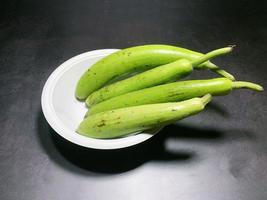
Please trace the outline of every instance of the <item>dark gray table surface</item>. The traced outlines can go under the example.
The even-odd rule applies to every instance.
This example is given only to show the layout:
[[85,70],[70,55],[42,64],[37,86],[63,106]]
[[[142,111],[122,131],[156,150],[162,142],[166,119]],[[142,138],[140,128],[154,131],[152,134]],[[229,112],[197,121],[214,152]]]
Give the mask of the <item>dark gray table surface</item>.
[[[198,115],[169,126],[150,140],[130,148],[110,151],[103,151],[83,148],[70,143],[59,136],[49,127],[41,111],[40,98],[43,85],[51,72],[64,61],[78,54],[95,49],[112,48],[123,48],[135,45],[157,43],[177,45],[204,52],[232,44],[238,45],[231,55],[218,58],[214,62],[231,72],[240,80],[248,80],[261,84],[267,89],[267,26],[266,5],[265,1],[195,0],[186,1],[170,0],[128,0],[105,0],[101,1],[93,0],[54,0],[39,1],[33,0],[2,0],[0,18],[0,141],[0,200],[37,200],[44,199],[71,200],[75,199],[88,200],[148,199],[213,200],[260,200],[267,199],[267,110],[266,106],[267,98],[266,92],[261,93],[245,90],[234,91],[227,96],[215,98],[205,111]],[[189,78],[202,78],[215,77],[213,73],[196,71]]]

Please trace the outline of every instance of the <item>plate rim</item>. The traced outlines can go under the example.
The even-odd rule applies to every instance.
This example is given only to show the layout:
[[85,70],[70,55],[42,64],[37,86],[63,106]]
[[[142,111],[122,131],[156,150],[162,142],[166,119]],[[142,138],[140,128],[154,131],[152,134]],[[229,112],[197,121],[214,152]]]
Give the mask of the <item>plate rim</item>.
[[[83,147],[95,149],[117,149],[129,147],[143,142],[149,139],[154,135],[159,132],[161,128],[155,129],[153,134],[147,134],[143,133],[135,135],[122,138],[110,139],[101,139],[89,138],[78,134],[74,137],[67,134],[63,134],[64,131],[71,132],[66,129],[62,128],[64,125],[60,127],[59,124],[63,123],[56,117],[56,113],[52,107],[50,103],[52,98],[53,91],[55,87],[57,82],[64,73],[65,72],[73,67],[76,63],[88,58],[89,57],[94,57],[103,56],[103,54],[108,55],[121,49],[98,49],[79,54],[67,60],[54,69],[54,71],[50,74],[45,83],[42,90],[41,99],[41,103],[42,111],[46,120],[53,130],[62,137],[70,142]],[[112,143],[108,144],[107,140],[108,141],[114,140],[120,140],[116,146]],[[98,144],[100,143],[94,144],[94,140],[96,142],[102,141],[104,143],[100,145]]]

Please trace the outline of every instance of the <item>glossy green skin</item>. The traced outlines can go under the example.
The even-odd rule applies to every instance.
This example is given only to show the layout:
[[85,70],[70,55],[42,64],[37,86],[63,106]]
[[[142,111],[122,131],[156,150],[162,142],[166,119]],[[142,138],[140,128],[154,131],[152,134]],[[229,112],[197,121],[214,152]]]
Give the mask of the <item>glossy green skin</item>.
[[97,114],[84,119],[79,126],[77,130],[79,134],[94,138],[112,138],[121,137],[134,132],[146,130],[156,126],[166,125],[173,122],[197,113],[203,110],[206,103],[210,102],[211,96],[207,95],[202,98],[195,98],[181,102],[176,103],[172,103],[154,104],[137,106],[124,108],[100,113]]
[[140,105],[149,104],[169,102],[173,102],[180,101],[196,97],[202,96],[209,93],[215,96],[218,95],[225,95],[229,93],[232,89],[232,81],[226,78],[214,78],[216,79],[200,80],[195,80],[176,82],[157,86],[137,91],[132,92],[119,96],[107,100],[95,105],[90,109],[86,115],[92,115],[101,112],[120,108]]
[[144,72],[135,76],[129,78],[115,83],[107,86],[98,90],[93,93],[86,99],[86,103],[89,107],[93,105],[108,99],[130,92],[166,83],[173,79],[179,79],[184,77],[191,73],[193,69],[193,67],[190,61],[184,59],[180,59],[180,60],[164,65],[155,68]]
[[[141,70],[145,70],[153,68],[162,65],[170,63],[182,58],[189,60],[195,59],[203,55],[203,54],[186,49],[168,45],[143,45],[129,48],[116,52],[100,60],[92,66],[89,70],[84,73],[78,82],[76,89],[75,94],[78,99],[86,99],[91,93],[95,91],[101,87],[109,81],[121,75],[135,71]],[[214,65],[210,62],[206,62],[201,65]]]

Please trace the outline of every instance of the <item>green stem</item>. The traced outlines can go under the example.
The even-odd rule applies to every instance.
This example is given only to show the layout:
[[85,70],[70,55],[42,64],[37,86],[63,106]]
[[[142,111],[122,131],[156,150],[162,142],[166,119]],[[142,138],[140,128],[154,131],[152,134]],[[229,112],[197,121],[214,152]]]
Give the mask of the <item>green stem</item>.
[[209,69],[214,72],[233,81],[235,80],[234,76],[224,70],[220,69],[219,67],[214,64],[210,62],[205,63],[205,65],[200,65],[200,64],[218,56],[226,54],[232,51],[235,46],[236,45],[233,45],[228,47],[215,50],[208,53],[204,55],[192,62],[192,64],[193,68],[198,69]]
[[201,100],[204,106],[211,101],[212,97],[210,94],[208,94],[204,95],[202,98],[201,96]]
[[227,72],[226,71],[219,68],[219,67],[212,63],[208,63],[210,64],[208,65],[210,70],[213,71],[213,72],[218,74],[233,81],[235,80],[235,77],[231,74]]
[[262,91],[264,90],[263,87],[257,84],[255,84],[250,82],[240,81],[236,81],[232,83],[232,87],[235,89],[246,88],[244,89],[249,89],[257,91]]
[[219,56],[229,53],[233,50],[233,46],[228,47],[222,48],[221,48],[210,52],[206,54],[205,54],[202,56],[193,61],[192,60],[192,64],[193,68],[201,68],[200,64],[209,60],[218,56]]

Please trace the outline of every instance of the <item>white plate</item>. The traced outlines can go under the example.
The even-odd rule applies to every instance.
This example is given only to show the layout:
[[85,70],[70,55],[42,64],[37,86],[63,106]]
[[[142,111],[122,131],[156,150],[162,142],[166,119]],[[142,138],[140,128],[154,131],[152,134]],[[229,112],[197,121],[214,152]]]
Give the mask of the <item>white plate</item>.
[[59,66],[49,77],[44,86],[41,99],[42,109],[46,119],[50,125],[59,135],[73,143],[86,147],[98,149],[116,149],[131,146],[142,142],[152,137],[155,133],[159,132],[160,129],[153,130],[131,135],[126,137],[114,139],[96,139],[83,136],[76,133],[75,130],[83,119],[87,109],[84,102],[79,102],[74,95],[77,82],[83,73],[91,66],[100,59],[114,52],[118,51],[118,49],[104,49],[100,50],[96,50],[78,55],[68,60]]

